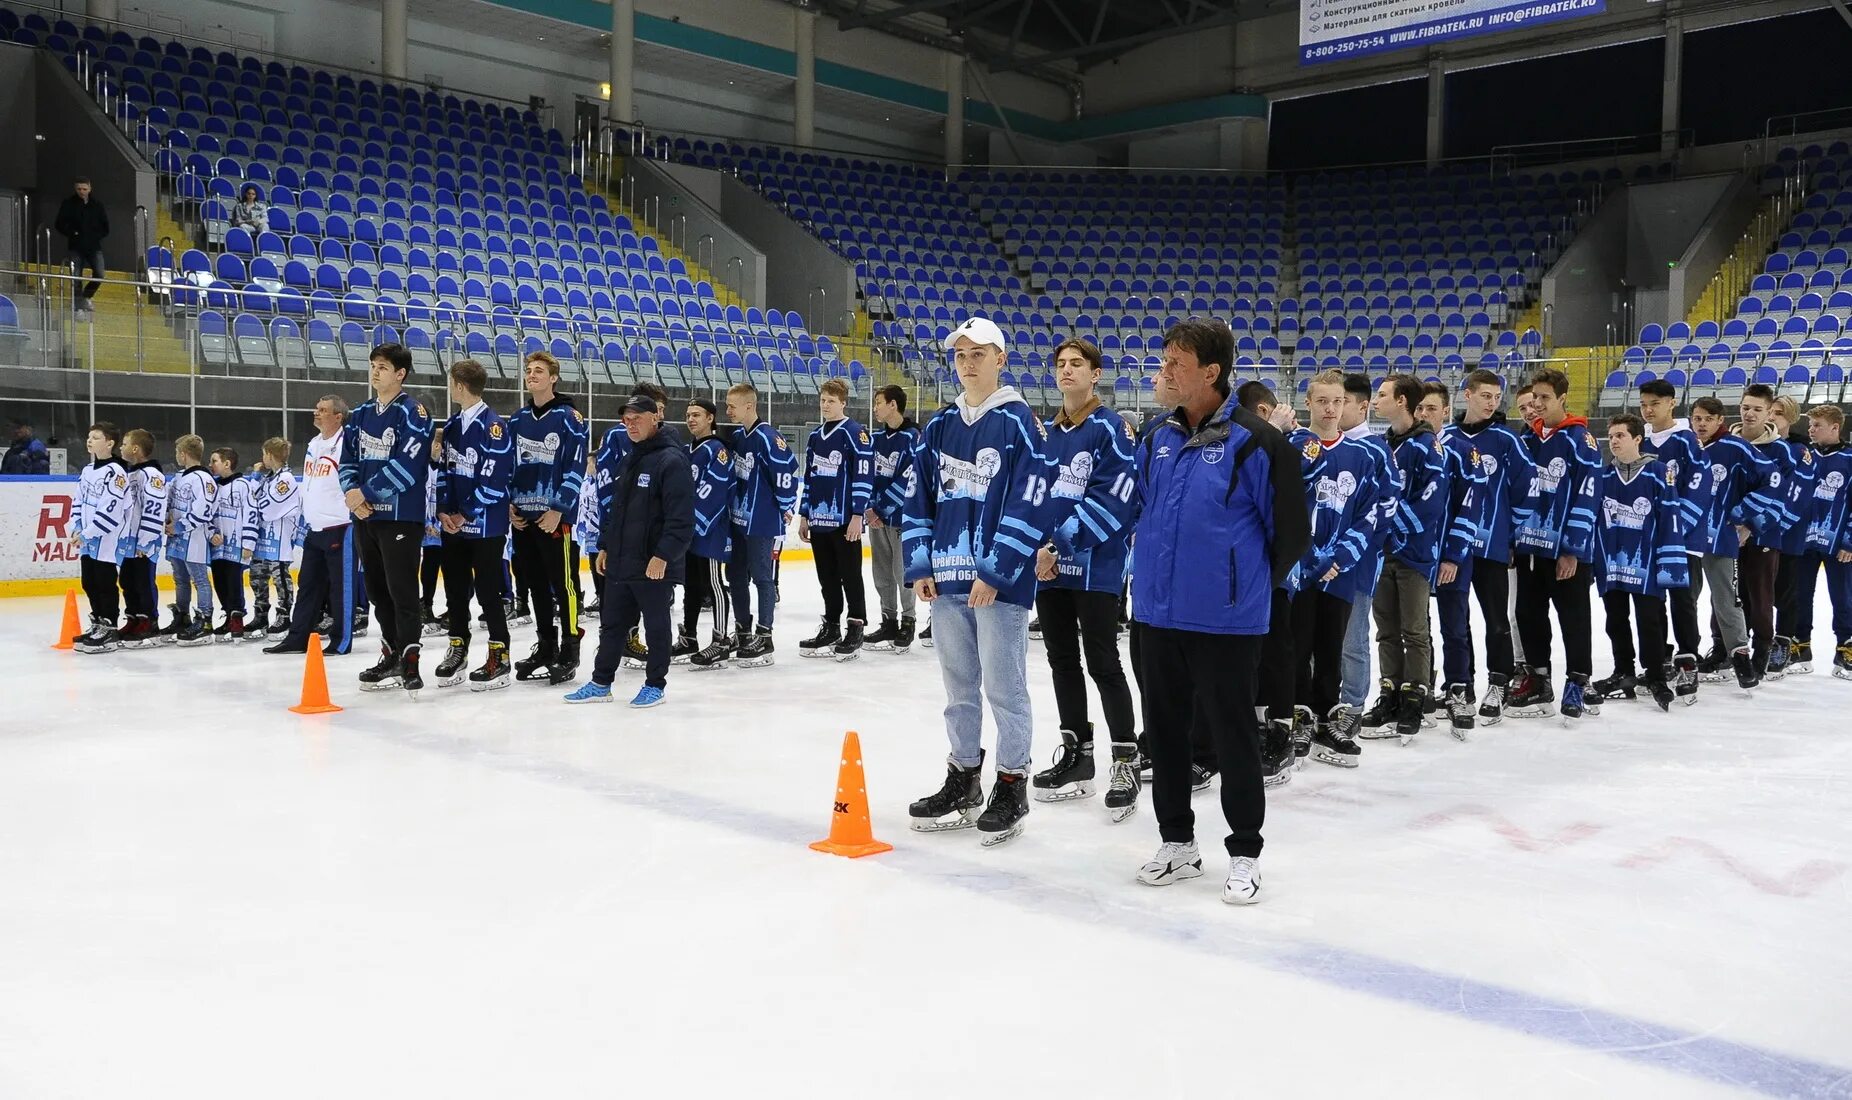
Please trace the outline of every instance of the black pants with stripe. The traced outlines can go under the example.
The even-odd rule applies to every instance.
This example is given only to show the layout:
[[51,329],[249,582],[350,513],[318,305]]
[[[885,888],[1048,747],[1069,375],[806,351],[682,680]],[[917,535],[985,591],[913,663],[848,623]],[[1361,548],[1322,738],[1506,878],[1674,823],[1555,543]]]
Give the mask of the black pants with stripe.
[[704,557],[691,551],[685,558],[685,587],[682,634],[690,638],[698,638],[698,623],[703,606],[711,597],[714,622],[713,634],[721,638],[728,634],[730,595],[726,577],[728,562]]
[[562,523],[551,535],[542,531],[536,520],[527,520],[527,527],[513,530],[514,562],[518,583],[529,588],[538,641],[545,651],[555,651],[561,637],[578,638],[581,634],[577,588],[572,582],[571,571],[576,561],[570,526]]
[[296,603],[293,609],[287,644],[293,647],[306,645],[325,607],[332,621],[332,636],[323,640],[329,652],[345,655],[351,649],[356,600],[360,598],[357,568],[358,554],[351,523],[320,530],[311,530],[305,536]]

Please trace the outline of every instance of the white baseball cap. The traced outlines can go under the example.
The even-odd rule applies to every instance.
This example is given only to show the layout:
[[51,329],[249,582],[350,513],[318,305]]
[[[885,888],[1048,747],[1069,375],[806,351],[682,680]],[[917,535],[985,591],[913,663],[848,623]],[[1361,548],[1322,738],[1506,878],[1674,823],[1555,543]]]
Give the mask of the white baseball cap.
[[947,336],[943,346],[948,350],[954,350],[957,340],[962,337],[968,338],[978,345],[993,345],[1001,351],[1007,351],[1007,343],[1001,330],[993,321],[981,316],[975,316],[967,319]]

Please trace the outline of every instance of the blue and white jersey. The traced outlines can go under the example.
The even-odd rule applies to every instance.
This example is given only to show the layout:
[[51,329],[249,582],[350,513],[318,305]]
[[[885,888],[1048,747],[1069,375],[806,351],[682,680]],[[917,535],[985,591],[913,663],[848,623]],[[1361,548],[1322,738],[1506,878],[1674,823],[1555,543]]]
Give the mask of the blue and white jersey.
[[1484,526],[1489,482],[1475,440],[1448,427],[1437,434],[1446,453],[1449,477],[1449,502],[1440,560],[1462,566],[1478,554],[1485,541]]
[[209,545],[210,560],[243,563],[254,555],[259,539],[258,511],[253,505],[251,481],[245,476],[234,474],[218,479],[211,520],[212,533],[221,539],[218,545]]
[[852,518],[862,515],[868,508],[873,486],[873,454],[871,437],[866,429],[852,418],[843,418],[814,429],[807,440],[806,471],[801,512],[812,529],[831,530],[845,527]]
[[304,542],[305,527],[302,521],[302,494],[296,477],[287,467],[274,472],[268,472],[251,490],[258,513],[259,535],[254,560],[272,562],[287,562],[292,559],[294,550]]
[[1139,507],[1135,433],[1121,415],[1096,402],[1078,421],[1070,421],[1063,410],[1048,428],[1043,453],[1058,468],[1049,494],[1057,500],[1071,503],[1072,511],[1052,526],[1049,537],[1057,555],[1056,578],[1042,583],[1048,587],[1115,593],[1122,591],[1127,573],[1131,533]]
[[1782,480],[1778,488],[1783,505],[1782,527],[1779,533],[1770,532],[1757,538],[1757,543],[1771,546],[1785,554],[1799,554],[1805,551],[1807,532],[1806,515],[1817,475],[1813,452],[1808,445],[1789,439],[1778,439],[1773,442],[1758,448],[1778,466]]
[[1595,524],[1601,473],[1597,446],[1584,418],[1570,416],[1553,428],[1538,425],[1536,433],[1526,438],[1536,466],[1528,498],[1518,510],[1514,552],[1550,558],[1572,556],[1581,561],[1590,561],[1595,548]]
[[1454,447],[1469,441],[1477,454],[1481,482],[1479,495],[1478,530],[1473,549],[1473,557],[1504,563],[1509,562],[1514,531],[1514,510],[1522,506],[1530,494],[1534,465],[1531,454],[1519,435],[1508,424],[1503,413],[1496,413],[1488,420],[1469,425],[1461,417],[1442,434],[1443,441]]
[[1852,523],[1847,520],[1852,511],[1848,504],[1852,499],[1852,452],[1836,444],[1828,447],[1817,447],[1814,452],[1817,472],[1806,514],[1806,551],[1831,558],[1841,550],[1852,550]]
[[[1450,485],[1447,452],[1429,424],[1416,422],[1405,436],[1392,433],[1384,440],[1401,475],[1403,490],[1386,547],[1396,560],[1425,576],[1431,584],[1436,576],[1447,531]],[[1462,562],[1470,544],[1469,539],[1455,543]]]
[[457,534],[464,538],[505,538],[509,528],[509,486],[513,472],[514,440],[506,422],[484,403],[473,417],[466,417],[467,409],[452,415],[446,424],[444,434],[444,457],[438,468],[437,493],[438,513],[462,516],[464,524]]
[[439,470],[434,466],[427,471],[426,480],[426,514],[423,538],[421,544],[421,549],[436,549],[442,547],[441,539],[442,529],[438,520],[438,490]]
[[139,463],[129,468],[130,484],[138,517],[131,554],[158,560],[162,552],[165,539],[165,526],[168,509],[168,480],[159,463],[151,460]]
[[402,392],[390,402],[369,401],[354,409],[344,427],[340,466],[340,485],[344,493],[359,489],[372,509],[369,519],[424,524],[425,500],[423,490],[430,461],[432,423],[425,406],[410,394]]
[[691,551],[700,557],[724,561],[729,557],[731,527],[730,516],[734,478],[731,453],[724,440],[716,434],[696,442],[691,452],[691,469],[694,491],[694,532]]
[[594,488],[590,491],[581,491],[579,507],[573,526],[574,539],[586,554],[595,555],[599,549],[602,518],[599,504],[600,494],[595,487],[596,471],[593,472]]
[[909,462],[919,434],[919,425],[910,418],[904,418],[899,427],[893,428],[878,424],[873,434],[874,470],[870,507],[885,525],[898,528],[902,521],[901,499],[894,491],[897,473]]
[[549,511],[556,511],[568,525],[578,512],[578,499],[583,487],[586,451],[590,430],[569,397],[562,393],[543,406],[527,404],[510,419],[514,451],[514,467],[509,489],[514,510],[526,519],[534,519]]
[[206,468],[193,466],[178,473],[169,484],[168,509],[168,523],[172,530],[166,546],[167,557],[171,560],[202,564],[210,561],[208,535],[211,529],[218,486]]
[[[1369,556],[1379,543],[1377,535],[1380,511],[1382,453],[1367,444],[1344,436],[1326,442],[1309,429],[1299,428],[1290,433],[1287,440],[1299,454],[1310,523],[1310,543],[1288,585],[1296,592],[1313,586],[1348,602],[1356,602],[1366,580],[1373,580],[1380,563]],[[1321,580],[1335,564],[1339,574],[1329,581]]]
[[1065,519],[1065,511],[1050,502],[1056,470],[1044,453],[1044,431],[1016,389],[1003,385],[976,408],[965,405],[963,396],[934,415],[922,430],[910,464],[898,477],[904,504],[902,551],[908,585],[930,577],[941,595],[966,595],[978,579],[996,589],[999,601],[1027,608],[1032,605],[1036,586],[1032,559],[1044,542],[1050,518]]
[[1667,475],[1676,482],[1682,529],[1685,533],[1689,553],[1700,554],[1706,549],[1701,540],[1690,536],[1703,529],[1711,493],[1711,482],[1698,439],[1686,420],[1679,418],[1665,431],[1655,431],[1648,425],[1642,444],[1642,453],[1658,460],[1666,467]]
[[74,501],[72,524],[81,542],[83,556],[98,561],[119,564],[134,551],[137,518],[133,489],[129,473],[120,460],[113,457],[94,460],[80,471],[78,490]]
[[1612,464],[1601,473],[1595,580],[1600,593],[1621,592],[1659,597],[1669,589],[1689,586],[1689,564],[1676,476],[1658,460],[1649,458],[1628,475]]
[[1711,555],[1735,558],[1740,552],[1737,524],[1758,532],[1778,531],[1782,525],[1785,506],[1780,496],[1779,472],[1773,463],[1740,437],[1726,432],[1701,446],[1700,458],[1709,470],[1709,501],[1704,518],[1704,526],[1692,543]]
[[1400,511],[1403,486],[1401,471],[1394,461],[1388,446],[1382,437],[1371,431],[1367,422],[1344,431],[1344,438],[1362,447],[1371,455],[1376,467],[1377,515],[1356,579],[1358,596],[1372,596],[1379,579],[1385,558],[1385,548],[1396,518]]
[[731,502],[730,521],[732,526],[742,528],[748,537],[780,537],[785,531],[784,515],[796,509],[798,496],[797,461],[783,437],[767,423],[758,420],[751,428],[737,430],[731,440],[735,481]]

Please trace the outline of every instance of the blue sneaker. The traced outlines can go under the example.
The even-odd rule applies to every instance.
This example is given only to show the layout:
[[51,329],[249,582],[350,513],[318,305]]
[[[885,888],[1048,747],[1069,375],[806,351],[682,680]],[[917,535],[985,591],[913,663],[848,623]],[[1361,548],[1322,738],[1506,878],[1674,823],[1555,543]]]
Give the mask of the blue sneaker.
[[602,685],[592,681],[588,681],[573,692],[563,697],[568,704],[607,703],[614,701],[610,685]]
[[663,689],[645,684],[629,704],[633,708],[647,708],[657,706],[664,702],[665,694]]

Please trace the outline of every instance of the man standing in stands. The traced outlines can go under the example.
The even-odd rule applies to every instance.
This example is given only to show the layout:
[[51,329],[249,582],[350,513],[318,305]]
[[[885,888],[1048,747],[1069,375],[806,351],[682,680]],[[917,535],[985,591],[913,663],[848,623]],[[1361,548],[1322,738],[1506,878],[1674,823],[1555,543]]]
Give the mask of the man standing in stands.
[[[1257,901],[1265,801],[1255,700],[1261,646],[1270,624],[1273,595],[1308,547],[1309,526],[1298,456],[1280,435],[1229,395],[1234,334],[1220,321],[1187,320],[1166,334],[1162,371],[1170,376],[1180,405],[1140,444],[1138,481],[1145,507],[1137,523],[1133,601],[1146,625],[1143,652],[1147,733],[1154,758],[1153,803],[1164,844],[1137,874],[1146,885],[1163,885],[1203,874],[1190,801],[1190,726],[1197,703],[1210,723],[1221,768],[1221,803],[1230,832],[1224,843],[1231,863],[1222,898],[1233,905]],[[1226,553],[1204,553],[1204,547],[1226,548]]]
[[108,217],[102,203],[92,196],[92,184],[88,178],[79,176],[74,179],[74,194],[63,200],[55,220],[55,230],[67,238],[68,260],[73,275],[80,275],[87,267],[93,278],[77,291],[73,309],[80,320],[95,314],[91,302],[100,285],[100,280],[106,276],[102,244],[109,233]]

